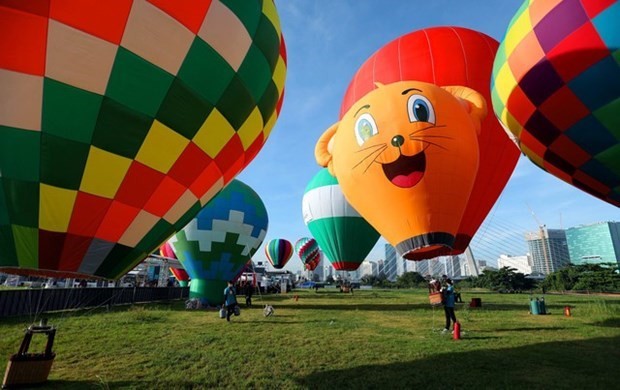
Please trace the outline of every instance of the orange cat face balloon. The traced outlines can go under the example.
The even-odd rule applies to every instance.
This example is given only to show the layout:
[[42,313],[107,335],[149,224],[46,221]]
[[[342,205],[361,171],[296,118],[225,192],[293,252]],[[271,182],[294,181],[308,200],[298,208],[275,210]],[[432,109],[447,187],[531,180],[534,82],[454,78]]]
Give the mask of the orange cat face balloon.
[[486,104],[484,98],[474,90],[464,87],[440,87],[429,83],[405,81],[378,86],[352,106],[342,119],[323,134],[316,145],[315,156],[319,164],[326,167],[337,178],[345,196],[352,206],[406,258],[416,260],[434,257],[439,251],[451,248],[472,189],[478,166],[478,148],[477,133],[486,114]]

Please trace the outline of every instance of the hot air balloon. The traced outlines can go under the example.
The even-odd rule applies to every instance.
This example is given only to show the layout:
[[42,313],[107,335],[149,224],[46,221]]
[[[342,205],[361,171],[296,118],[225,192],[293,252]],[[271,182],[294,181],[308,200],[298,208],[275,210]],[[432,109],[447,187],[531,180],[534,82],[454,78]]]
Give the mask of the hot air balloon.
[[223,292],[227,282],[235,279],[262,243],[266,234],[268,223],[268,216],[262,200],[250,187],[238,180],[233,180],[192,219],[187,226],[170,238],[168,242],[191,278],[190,289],[190,298],[199,298],[203,304],[214,306],[221,304],[224,300]]
[[282,269],[286,264],[291,257],[293,252],[293,248],[292,244],[288,240],[282,239],[271,239],[265,247],[265,253],[268,260],[273,267],[277,269]]
[[[341,106],[341,118],[354,103],[374,88],[377,81],[385,84],[405,80],[417,80],[431,83],[441,86],[458,85],[469,87],[482,95],[489,106],[491,99],[489,87],[493,62],[498,45],[497,41],[483,33],[460,27],[435,27],[416,31],[402,36],[382,47],[362,65],[350,83]],[[446,248],[435,253],[429,252],[426,257],[433,257],[441,252],[445,254],[457,254],[463,252],[493,206],[505,186],[515,167],[519,156],[519,151],[505,134],[497,119],[490,114],[483,121],[478,139],[479,149],[479,165],[473,188],[464,212],[454,241],[450,249]],[[463,192],[458,196],[466,196]]]
[[318,243],[314,238],[305,237],[298,239],[295,245],[295,251],[303,264],[305,269],[310,270],[314,270],[322,258]]
[[461,86],[440,87],[429,83],[405,81],[382,85],[365,95],[347,111],[340,122],[328,129],[320,138],[316,150],[317,161],[335,175],[347,200],[404,257],[413,260],[424,259],[445,248],[451,249],[463,214],[473,187],[478,167],[478,151],[477,132],[486,113],[485,99],[474,90]]
[[524,2],[513,18],[498,51],[494,66],[492,90],[494,112],[516,139],[522,152],[537,166],[576,187],[615,206],[620,206],[620,124],[618,120],[620,109],[620,68],[618,64],[618,50],[620,46],[620,1],[572,0],[557,1],[529,0]]
[[[181,268],[170,267],[170,270],[181,287],[187,287],[189,279],[189,276],[185,270]],[[166,242],[161,246],[160,251],[161,255],[168,258],[177,259],[171,246]]]
[[330,174],[327,169],[321,169],[312,179],[306,187],[302,203],[302,210],[304,221],[316,241],[336,270],[354,271],[358,268],[375,245],[381,235],[347,202],[335,177]]
[[131,269],[176,231],[182,228],[216,193],[232,180],[258,153],[276,121],[282,100],[286,69],[285,48],[273,0],[182,2],[154,0],[140,1],[52,0],[29,2],[12,1],[0,3],[0,199],[0,272],[66,277],[117,279]]

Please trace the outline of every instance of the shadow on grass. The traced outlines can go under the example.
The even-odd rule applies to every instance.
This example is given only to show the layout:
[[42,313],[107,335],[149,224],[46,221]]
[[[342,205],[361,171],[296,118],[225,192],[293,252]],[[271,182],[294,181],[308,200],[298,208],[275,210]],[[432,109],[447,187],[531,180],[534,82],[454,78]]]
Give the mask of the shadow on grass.
[[512,348],[506,348],[434,355],[430,358],[398,363],[357,366],[353,368],[327,370],[296,378],[297,383],[302,387],[311,389],[358,388],[372,389],[413,388],[436,388],[440,389],[471,388],[594,388],[603,387],[616,388],[620,378],[620,370],[600,370],[610,366],[610,361],[618,361],[620,353],[616,347],[620,344],[620,337],[611,337],[569,342],[552,342]]
[[608,318],[608,319],[601,321],[592,323],[592,325],[596,326],[605,327],[620,328],[620,318]]

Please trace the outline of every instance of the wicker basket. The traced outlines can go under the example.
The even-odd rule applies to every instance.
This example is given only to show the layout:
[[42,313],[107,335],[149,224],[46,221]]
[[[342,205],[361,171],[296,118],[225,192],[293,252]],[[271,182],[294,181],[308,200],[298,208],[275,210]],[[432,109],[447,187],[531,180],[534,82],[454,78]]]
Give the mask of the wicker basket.
[[433,306],[437,306],[442,305],[442,295],[440,292],[436,292],[434,293],[430,293],[429,296],[429,300],[431,305]]
[[[39,326],[31,325],[26,331],[18,353],[12,355],[9,359],[2,385],[2,388],[41,384],[47,381],[55,356],[52,350],[56,328],[45,325]],[[47,343],[44,353],[28,353],[30,343],[34,334],[42,334],[47,336]]]
[[15,354],[10,357],[5,374],[2,387],[9,388],[13,386],[33,385],[43,383],[47,381],[55,356],[54,352],[49,357],[44,354],[27,354],[23,355]]

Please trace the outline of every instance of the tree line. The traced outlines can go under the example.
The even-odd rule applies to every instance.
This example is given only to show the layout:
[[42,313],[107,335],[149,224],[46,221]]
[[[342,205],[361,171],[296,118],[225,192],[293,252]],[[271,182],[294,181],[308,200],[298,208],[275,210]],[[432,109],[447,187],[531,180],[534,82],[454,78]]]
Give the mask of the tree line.
[[[620,275],[617,264],[588,264],[584,265],[571,265],[548,275],[541,281],[529,278],[512,267],[503,267],[498,270],[485,270],[477,277],[471,277],[457,282],[458,286],[464,288],[483,288],[498,292],[520,292],[541,289],[545,291],[579,291],[602,292],[620,292]],[[426,288],[429,280],[417,272],[406,272],[391,282],[383,272],[378,275],[364,275],[360,280],[362,284],[380,288]],[[439,274],[435,278],[440,278]]]

